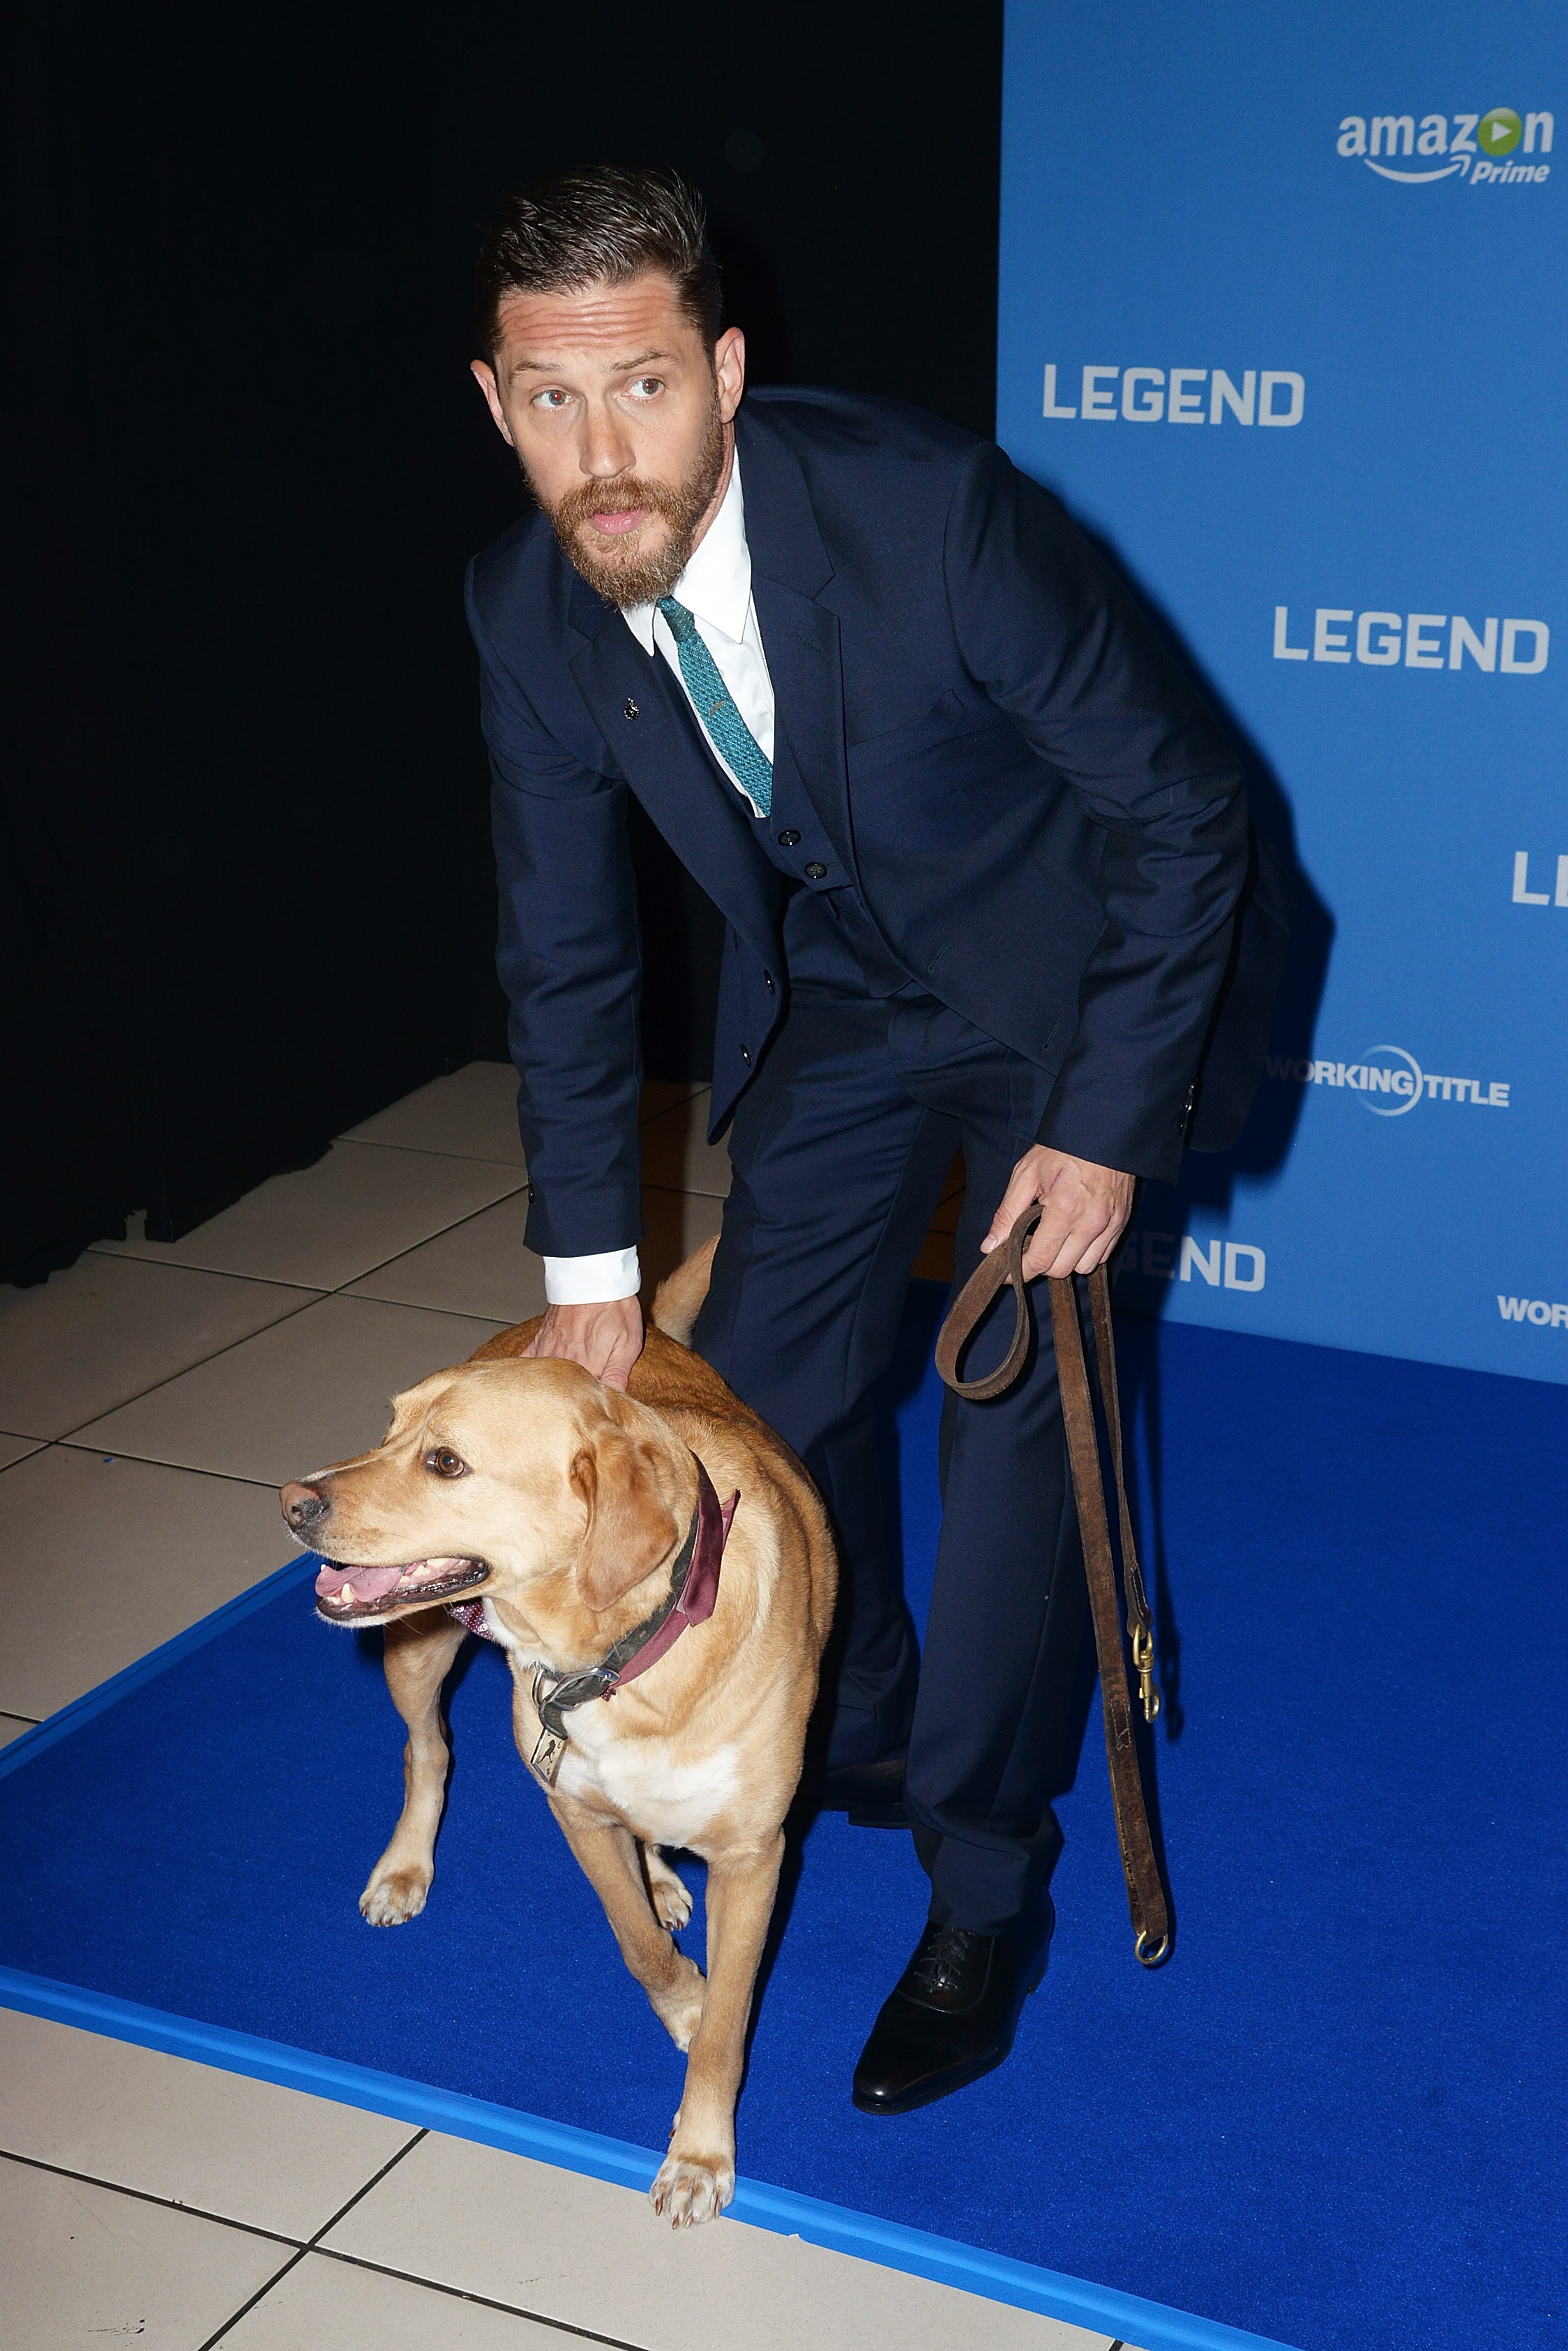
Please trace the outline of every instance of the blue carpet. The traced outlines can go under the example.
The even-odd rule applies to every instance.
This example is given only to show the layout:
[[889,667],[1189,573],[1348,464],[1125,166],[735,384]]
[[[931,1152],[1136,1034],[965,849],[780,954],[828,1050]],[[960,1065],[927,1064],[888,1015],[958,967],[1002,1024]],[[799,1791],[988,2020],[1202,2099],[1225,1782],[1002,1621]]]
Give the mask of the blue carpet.
[[[741,2168],[763,2202],[768,2184],[1314,2351],[1375,2343],[1468,2351],[1485,2339],[1562,2343],[1564,2155],[1557,2105],[1566,2014],[1555,1898],[1568,1830],[1563,1526],[1568,1514],[1568,1394],[1557,1387],[1172,1325],[1128,1324],[1124,1344],[1169,1696],[1155,1762],[1179,1931],[1174,1959],[1155,1975],[1134,1964],[1096,1719],[1068,1798],[1052,1962],[1007,2067],[955,2100],[893,2123],[856,2116],[845,2090],[861,2038],[923,1917],[923,1881],[905,1839],[822,1818],[810,1833],[764,2000],[739,2116]],[[679,2095],[681,2063],[622,1969],[601,1912],[510,1749],[506,1669],[476,1643],[452,1703],[455,1768],[430,1909],[411,1928],[371,1933],[354,1902],[397,1810],[401,1739],[371,1635],[350,1641],[314,1622],[308,1583],[289,1578],[171,1653],[0,1758],[0,1966],[568,2126],[659,2148]],[[893,1406],[907,1583],[919,1612],[936,1538],[935,1384],[924,1366],[941,1292],[916,1286]],[[1145,2343],[1216,2338],[1113,2319],[1105,2327]],[[13,1977],[0,1999],[49,2008]]]

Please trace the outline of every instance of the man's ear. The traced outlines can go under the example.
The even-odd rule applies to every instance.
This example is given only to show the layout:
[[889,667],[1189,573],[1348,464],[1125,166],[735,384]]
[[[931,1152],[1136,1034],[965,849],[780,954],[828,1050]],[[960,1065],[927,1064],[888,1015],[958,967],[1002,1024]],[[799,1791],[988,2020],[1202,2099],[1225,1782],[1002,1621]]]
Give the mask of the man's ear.
[[744,334],[738,328],[729,328],[716,341],[714,355],[714,373],[721,419],[727,424],[733,420],[744,393],[746,376],[746,347]]
[[489,362],[476,360],[470,362],[471,371],[484,395],[497,427],[508,446],[515,448],[514,437],[504,410],[495,372]]
[[599,1613],[613,1605],[674,1549],[682,1531],[659,1484],[656,1447],[646,1437],[630,1437],[608,1423],[573,1458],[569,1475],[573,1489],[587,1506],[590,1520],[576,1568],[579,1594],[589,1607]]

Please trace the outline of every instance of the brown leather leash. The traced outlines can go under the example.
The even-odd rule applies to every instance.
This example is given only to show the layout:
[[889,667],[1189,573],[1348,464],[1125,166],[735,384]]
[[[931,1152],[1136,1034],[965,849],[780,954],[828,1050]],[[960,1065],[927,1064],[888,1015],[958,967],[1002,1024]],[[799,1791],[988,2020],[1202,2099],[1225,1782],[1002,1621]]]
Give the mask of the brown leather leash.
[[[1149,1827],[1137,1753],[1096,1421],[1078,1313],[1074,1277],[1048,1280],[1059,1380],[1096,1645],[1111,1785],[1137,1957],[1145,1967],[1156,1967],[1168,1956],[1171,1942],[1168,1909]],[[949,1311],[937,1342],[936,1362],[941,1379],[958,1396],[983,1402],[1006,1391],[1021,1371],[1032,1335],[1028,1290],[1022,1270],[1025,1249],[1042,1213],[1036,1204],[1017,1220],[1006,1242],[982,1259]],[[1154,1675],[1153,1624],[1136,1552],[1124,1472],[1123,1438],[1107,1269],[1103,1265],[1086,1278],[1101,1394],[1118,1510],[1126,1622],[1145,1718],[1152,1724],[1161,1707]],[[1015,1326],[1008,1353],[997,1371],[970,1382],[957,1376],[960,1353],[1004,1284],[1015,1291]]]

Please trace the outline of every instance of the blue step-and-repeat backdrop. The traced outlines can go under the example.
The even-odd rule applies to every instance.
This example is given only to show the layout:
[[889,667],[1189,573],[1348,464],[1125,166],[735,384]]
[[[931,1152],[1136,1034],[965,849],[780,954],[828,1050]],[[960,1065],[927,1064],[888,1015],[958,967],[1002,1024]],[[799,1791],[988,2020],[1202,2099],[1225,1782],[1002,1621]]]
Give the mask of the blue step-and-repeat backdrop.
[[1241,1144],[1223,1160],[1191,1155],[1180,1187],[1147,1191],[1123,1270],[1128,1287],[1183,1320],[1568,1382],[1568,866],[1564,438],[1568,353],[1568,6],[1514,0],[1258,7],[1253,0],[1009,0],[1006,56],[998,437],[1103,541],[1184,651],[1245,753],[1260,828],[1293,859],[1301,890],[1292,957],[1259,1104]]

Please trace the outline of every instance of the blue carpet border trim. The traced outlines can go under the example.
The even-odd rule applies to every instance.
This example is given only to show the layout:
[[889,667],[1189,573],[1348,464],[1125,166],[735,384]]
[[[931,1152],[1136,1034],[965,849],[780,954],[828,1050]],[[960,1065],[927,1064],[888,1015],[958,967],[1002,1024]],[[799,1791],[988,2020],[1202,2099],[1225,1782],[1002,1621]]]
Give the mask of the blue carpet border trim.
[[[318,2095],[640,2190],[646,2190],[662,2159],[654,2151],[570,2126],[7,1968],[0,1968],[0,2005]],[[729,2217],[998,2302],[1106,2334],[1145,2351],[1290,2351],[1275,2341],[1085,2281],[983,2252],[966,2244],[743,2178],[738,2181]]]
[[[16,1970],[0,1967],[0,2006],[72,2025],[507,2150],[616,2184],[645,2190],[663,2158],[655,2152],[576,2127]],[[1132,2295],[742,2177],[728,2211],[735,2219],[1014,2306],[1113,2335],[1145,2351],[1290,2351],[1274,2341]],[[0,1750],[0,1779],[26,1763],[136,1687],[319,1570],[315,1554],[290,1562]]]

